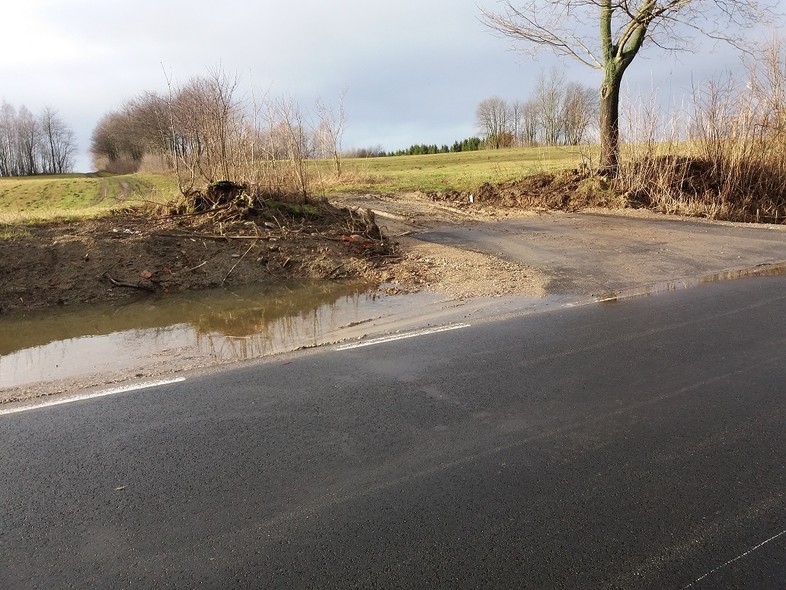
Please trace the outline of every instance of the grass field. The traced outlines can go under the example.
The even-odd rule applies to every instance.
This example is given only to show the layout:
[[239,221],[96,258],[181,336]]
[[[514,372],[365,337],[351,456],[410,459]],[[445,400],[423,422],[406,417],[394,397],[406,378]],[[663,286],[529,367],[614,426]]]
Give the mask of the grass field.
[[157,174],[109,175],[105,174],[69,174],[54,176],[14,177],[0,178],[0,223],[19,223],[65,219],[79,219],[104,215],[115,206],[142,201],[162,202],[177,195],[177,184],[173,176]]
[[[326,182],[326,193],[347,192],[369,192],[392,193],[407,191],[444,191],[448,190],[471,191],[485,183],[500,183],[541,172],[548,172],[577,166],[582,161],[582,156],[593,149],[584,147],[544,147],[540,148],[522,148],[414,156],[402,156],[361,159],[343,159],[342,164],[342,177]],[[320,162],[320,170],[329,171],[328,162]]]
[[[312,161],[310,168],[314,173],[313,192],[329,195],[344,192],[367,192],[390,193],[409,191],[444,191],[448,190],[471,191],[485,183],[500,183],[536,173],[574,167],[579,164],[588,148],[544,147],[426,155],[342,160],[342,175],[336,178],[330,161]],[[46,176],[0,178],[0,223],[5,225],[88,218],[104,215],[116,207],[142,201],[164,202],[179,195],[175,176],[163,174],[140,174],[117,175],[99,173]]]

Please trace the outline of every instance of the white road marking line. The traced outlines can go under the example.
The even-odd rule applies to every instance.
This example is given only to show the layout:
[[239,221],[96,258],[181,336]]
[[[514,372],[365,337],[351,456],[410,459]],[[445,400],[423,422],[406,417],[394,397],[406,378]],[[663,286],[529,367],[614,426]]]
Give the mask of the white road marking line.
[[34,404],[14,407],[4,409],[0,407],[0,415],[13,414],[48,407],[66,404],[78,401],[101,397],[138,390],[186,381],[184,377],[173,378],[173,379],[154,381],[148,381],[99,391],[62,398],[54,399]]
[[470,327],[470,324],[462,323],[425,329],[375,338],[360,342],[345,344],[338,346],[333,350],[340,351],[381,344],[394,341],[422,336],[432,334]]
[[685,585],[685,590],[692,587],[699,582],[721,569],[724,568],[738,560],[741,559],[765,545],[785,534],[786,534],[786,530],[784,530],[769,538],[748,550],[738,556],[711,570],[695,580],[686,586]]

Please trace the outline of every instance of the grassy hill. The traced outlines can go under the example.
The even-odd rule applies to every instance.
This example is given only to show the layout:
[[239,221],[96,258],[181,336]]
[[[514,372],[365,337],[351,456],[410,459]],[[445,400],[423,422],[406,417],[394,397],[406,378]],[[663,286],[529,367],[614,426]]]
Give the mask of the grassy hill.
[[[584,147],[544,147],[540,148],[520,148],[426,155],[342,160],[342,177],[328,183],[327,192],[373,192],[392,193],[406,191],[472,190],[485,183],[499,183],[542,172],[546,172],[575,167],[581,162],[583,153],[593,149]],[[328,162],[320,162],[320,169],[327,171]]]
[[[342,160],[342,175],[336,177],[330,160],[308,162],[308,168],[313,174],[311,185],[313,193],[327,195],[345,192],[365,192],[392,193],[408,191],[422,191],[473,190],[485,183],[499,183],[533,174],[578,166],[587,148],[563,147],[545,147],[496,150],[428,155]],[[25,223],[63,219],[82,219],[105,215],[115,207],[143,201],[164,202],[180,195],[174,175],[143,173],[120,175],[96,173],[46,176],[0,178],[0,224]]]
[[177,195],[177,183],[171,175],[152,174],[110,175],[102,174],[72,174],[52,176],[12,177],[0,178],[0,222],[25,222],[43,220],[85,218],[101,215],[119,205],[148,200],[161,202]]

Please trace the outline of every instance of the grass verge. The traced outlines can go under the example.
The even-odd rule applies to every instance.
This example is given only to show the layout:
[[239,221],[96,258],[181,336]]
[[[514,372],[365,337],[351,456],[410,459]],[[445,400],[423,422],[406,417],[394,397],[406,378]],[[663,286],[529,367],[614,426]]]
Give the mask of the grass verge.
[[42,223],[60,220],[86,219],[107,215],[118,207],[146,201],[162,203],[176,196],[178,192],[176,180],[171,175],[157,174],[107,175],[103,174],[69,174],[53,176],[14,177],[0,178],[0,224]]

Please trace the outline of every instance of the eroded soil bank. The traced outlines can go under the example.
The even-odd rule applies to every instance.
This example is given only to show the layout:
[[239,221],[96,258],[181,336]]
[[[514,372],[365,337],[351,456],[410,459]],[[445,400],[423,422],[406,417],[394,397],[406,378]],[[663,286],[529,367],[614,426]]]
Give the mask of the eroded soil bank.
[[475,220],[474,214],[434,203],[422,195],[401,195],[396,202],[414,217],[376,220],[367,208],[379,206],[383,197],[368,198],[366,203],[353,204],[351,198],[340,199],[342,207],[323,204],[318,211],[308,208],[305,215],[279,214],[270,220],[201,215],[117,215],[98,219],[14,228],[14,237],[0,240],[0,313],[14,313],[47,307],[102,301],[119,301],[149,293],[169,293],[252,284],[268,285],[290,279],[343,280],[363,280],[390,293],[435,290],[455,298],[507,294],[542,295],[543,282],[534,269],[493,257],[444,246],[420,243],[407,237],[413,229],[441,223],[463,223]]
[[254,283],[269,284],[285,279],[332,279],[373,277],[398,257],[394,244],[378,234],[373,234],[361,214],[330,207],[299,219],[280,215],[280,223],[243,220],[228,223],[203,216],[160,216],[120,215],[92,220],[23,227],[15,237],[0,240],[0,274],[3,284],[0,293],[0,310],[5,313],[58,305],[123,299],[146,293],[172,293],[221,286],[233,286]]

